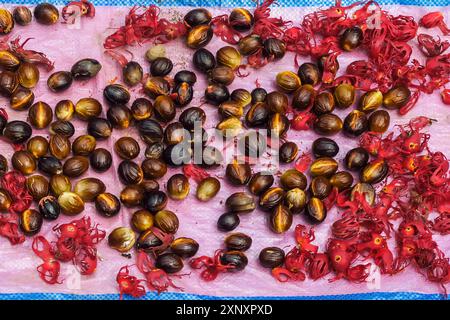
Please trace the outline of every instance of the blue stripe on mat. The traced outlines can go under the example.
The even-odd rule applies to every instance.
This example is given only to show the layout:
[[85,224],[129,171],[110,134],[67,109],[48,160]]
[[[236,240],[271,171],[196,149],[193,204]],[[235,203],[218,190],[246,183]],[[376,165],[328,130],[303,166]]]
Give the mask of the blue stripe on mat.
[[[169,292],[158,294],[154,292],[149,292],[141,299],[146,300],[441,300],[445,299],[443,295],[437,294],[428,294],[409,292],[379,292],[338,295],[306,296],[284,296],[286,297],[270,296],[242,297],[228,297],[200,295],[185,293],[177,293]],[[1,293],[0,300],[114,300],[119,299],[119,294],[87,294],[83,295],[59,293]],[[124,300],[134,300],[128,296],[124,296]]]
[[[255,0],[155,0],[142,0],[138,1],[134,0],[91,0],[96,6],[132,6],[138,3],[142,5],[156,4],[159,6],[196,6],[219,7],[229,7],[244,6],[251,7],[255,6]],[[386,5],[405,5],[428,6],[450,6],[450,0],[379,0],[378,3]],[[279,6],[290,7],[313,6],[315,7],[328,6],[335,2],[332,0],[278,0]],[[37,4],[43,2],[43,0],[0,0],[0,3],[29,4]],[[45,1],[59,5],[63,5],[69,2],[69,0],[49,0]],[[355,2],[352,0],[344,0],[343,4],[349,4]]]

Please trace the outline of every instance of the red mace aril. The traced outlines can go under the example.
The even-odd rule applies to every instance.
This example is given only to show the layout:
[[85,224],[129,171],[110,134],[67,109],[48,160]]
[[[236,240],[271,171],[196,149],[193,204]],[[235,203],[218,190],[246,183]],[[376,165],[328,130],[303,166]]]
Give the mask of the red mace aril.
[[313,280],[317,280],[326,276],[330,271],[329,261],[328,256],[324,253],[316,253],[310,262],[309,271],[309,277]]
[[169,287],[171,287],[178,290],[183,291],[181,287],[176,286],[173,282],[172,277],[176,277],[180,278],[186,274],[178,275],[169,275],[163,270],[155,267],[154,261],[149,257],[149,255],[142,251],[139,251],[136,258],[136,265],[138,269],[145,277],[148,288],[153,291],[157,291],[158,294],[167,291]]
[[419,48],[424,55],[428,57],[434,57],[439,55],[445,52],[450,46],[450,42],[446,40],[445,41],[441,41],[439,37],[435,40],[432,36],[425,34],[419,34],[417,38],[419,44]]
[[305,273],[301,272],[292,272],[284,268],[280,267],[275,267],[277,268],[273,268],[271,272],[273,277],[278,281],[280,282],[295,281],[303,281],[307,278],[306,277]]
[[315,240],[315,236],[314,231],[311,227],[308,232],[305,226],[299,224],[299,225],[296,226],[295,231],[295,239],[297,243],[297,247],[303,251],[306,251],[312,253],[316,253],[319,247],[310,243]]
[[84,217],[65,224],[55,226],[53,230],[57,236],[57,240],[55,241],[53,246],[42,236],[35,237],[33,244],[33,251],[45,262],[37,268],[42,279],[49,284],[61,283],[58,279],[60,266],[60,262],[67,262],[71,260],[81,275],[89,275],[95,272],[98,260],[96,245],[105,238],[107,232],[99,229],[99,225],[92,223],[90,217]]
[[312,161],[312,155],[309,153],[303,153],[296,161],[294,165],[295,169],[303,173],[307,171]]
[[252,33],[260,36],[264,40],[271,38],[279,38],[283,36],[284,30],[293,22],[289,21],[284,21],[280,16],[279,18],[271,17],[271,11],[270,6],[273,4],[277,4],[276,0],[264,0],[260,5],[259,1],[256,8],[254,11],[254,17],[255,21]]
[[7,173],[1,178],[0,183],[2,188],[10,195],[13,200],[9,208],[9,212],[19,214],[29,208],[32,202],[32,197],[28,191],[26,185],[26,178],[23,174],[18,171],[13,170]]
[[449,105],[450,105],[450,89],[444,89],[441,93],[441,97],[444,104]]
[[202,256],[195,258],[191,259],[189,263],[192,269],[202,269],[204,270],[200,273],[200,277],[205,281],[211,281],[215,280],[220,273],[228,272],[230,270],[236,267],[232,264],[225,265],[221,263],[221,258],[224,253],[224,251],[220,249],[217,249],[213,257],[206,256]]
[[24,242],[25,241],[25,237],[20,233],[18,224],[17,223],[17,218],[15,215],[3,214],[0,218],[0,236],[2,236],[8,239],[9,240],[11,245],[16,245]]
[[442,235],[446,235],[450,234],[450,213],[446,212],[445,213],[441,213],[433,222],[432,227],[433,230],[441,234]]
[[94,5],[90,2],[86,0],[79,1],[75,1],[69,2],[66,6],[62,8],[61,14],[65,24],[74,24],[77,18],[85,16],[91,18],[95,17],[95,9]]
[[166,19],[159,17],[160,9],[154,5],[147,7],[140,7],[136,6],[132,8],[125,18],[125,25],[121,27],[114,33],[107,37],[103,45],[105,49],[112,49],[128,45],[141,44],[147,41],[153,40],[157,43],[165,43],[186,34],[186,27],[182,21],[171,22]]
[[183,170],[184,175],[188,177],[193,179],[198,183],[207,178],[211,175],[207,172],[201,168],[193,164],[187,164],[185,165],[184,165],[182,170]]
[[97,252],[96,248],[87,246],[83,246],[77,250],[76,254],[73,261],[75,266],[76,266],[81,275],[89,275],[95,272],[97,265]]
[[445,23],[443,14],[440,12],[431,12],[427,14],[426,14],[421,18],[419,22],[421,26],[428,29],[429,28],[433,28],[437,27],[441,30],[444,35],[450,35],[450,30]]
[[334,237],[345,240],[355,238],[359,233],[360,229],[360,225],[358,221],[356,216],[352,214],[349,214],[340,219],[335,221],[332,226],[332,233]]
[[32,63],[44,66],[48,72],[54,69],[54,62],[50,61],[44,53],[32,50],[24,49],[24,46],[33,38],[29,38],[20,44],[20,37],[18,37],[11,41],[10,44],[9,49],[22,60],[26,62]]
[[213,31],[216,36],[221,38],[221,40],[230,44],[236,45],[242,37],[241,33],[233,29],[229,21],[229,15],[226,14],[214,17],[211,21],[211,25],[213,29]]
[[51,246],[49,242],[42,236],[38,236],[33,239],[32,248],[33,252],[40,258],[43,260],[43,264],[39,265],[37,269],[42,280],[48,284],[59,284],[63,282],[59,280],[60,272],[60,263],[56,259]]
[[309,130],[316,117],[312,112],[308,111],[305,111],[301,112],[295,113],[293,118],[291,121],[291,128],[294,130],[299,130],[297,131],[305,130]]
[[124,294],[129,295],[135,298],[139,298],[145,295],[146,293],[145,287],[141,283],[145,282],[145,280],[140,280],[130,274],[129,266],[123,266],[119,271],[116,277],[116,281],[119,287],[120,299],[122,300]]

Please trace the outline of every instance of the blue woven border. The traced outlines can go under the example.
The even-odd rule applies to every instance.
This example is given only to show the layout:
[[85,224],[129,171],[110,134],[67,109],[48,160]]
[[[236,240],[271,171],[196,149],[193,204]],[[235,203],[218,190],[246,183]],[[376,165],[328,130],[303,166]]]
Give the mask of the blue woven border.
[[[155,4],[159,6],[193,6],[216,7],[231,7],[242,6],[251,7],[255,6],[255,0],[155,0],[91,0],[91,2],[98,6],[132,6],[138,4],[144,5]],[[384,5],[404,5],[427,6],[450,6],[450,0],[379,0],[378,3]],[[328,6],[334,3],[334,0],[278,0],[279,6],[290,7],[313,6],[315,7]],[[0,0],[0,3],[29,4],[35,4],[42,3],[44,0]],[[47,0],[44,2],[49,2],[58,5],[64,5],[70,1],[68,0]],[[355,0],[344,0],[343,3],[348,4],[355,2]]]
[[[169,292],[158,294],[154,292],[149,292],[141,300],[243,300],[241,301],[250,300],[445,300],[444,296],[439,294],[427,294],[411,292],[379,292],[336,295],[306,296],[267,296],[245,297],[212,296],[191,294],[187,293],[177,293]],[[0,294],[0,300],[115,300],[119,299],[119,294],[92,294],[82,295],[58,293],[11,293],[9,294]],[[124,296],[124,300],[135,300],[128,296]]]

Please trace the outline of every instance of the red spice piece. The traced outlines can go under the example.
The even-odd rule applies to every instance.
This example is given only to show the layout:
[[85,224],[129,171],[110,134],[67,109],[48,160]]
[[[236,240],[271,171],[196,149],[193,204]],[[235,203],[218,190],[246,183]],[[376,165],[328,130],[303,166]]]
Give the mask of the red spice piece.
[[294,165],[295,169],[303,173],[307,170],[312,162],[312,158],[311,153],[307,152],[309,153],[303,153],[296,161]]
[[187,30],[185,25],[181,21],[173,22],[169,22],[167,19],[159,18],[160,10],[158,6],[152,5],[148,7],[142,7],[136,6],[132,8],[125,18],[125,25],[121,27],[114,33],[106,38],[104,44],[104,49],[112,49],[128,45],[141,44],[147,41],[154,40],[155,43],[165,43],[186,34]]
[[280,282],[295,281],[304,281],[306,278],[306,274],[300,271],[298,272],[292,272],[285,268],[281,267],[275,267],[277,268],[273,268],[271,272],[273,277],[278,281]]
[[328,256],[324,253],[316,253],[312,259],[311,258],[309,269],[309,277],[313,280],[317,280],[326,276],[330,271],[329,261]]
[[211,175],[207,172],[201,168],[193,164],[185,164],[182,169],[184,174],[189,178],[191,178],[198,183],[207,178]]
[[[150,259],[149,255],[142,251],[139,251],[137,255],[136,261],[136,265],[140,272],[143,273],[146,279],[146,283],[150,290],[157,291],[159,295],[159,293],[167,291],[169,287],[171,287],[181,291],[184,290],[180,287],[176,286],[173,282],[170,276],[163,270],[155,267],[154,261]],[[182,275],[174,275],[177,277],[181,277],[186,275],[184,274]]]
[[297,243],[297,247],[303,251],[306,251],[312,253],[317,253],[318,247],[318,246],[311,244],[315,239],[314,229],[310,227],[309,231],[307,231],[305,226],[299,224],[299,225],[296,226],[295,231],[295,239]]
[[10,42],[10,50],[15,54],[22,60],[30,63],[34,63],[45,67],[48,72],[54,69],[54,62],[50,61],[44,53],[32,50],[24,49],[24,46],[33,38],[28,38],[20,45],[20,37],[18,37]]
[[442,89],[441,96],[442,100],[444,104],[449,105],[450,105],[450,89],[444,89],[443,91]]
[[242,37],[241,33],[232,28],[232,24],[230,24],[228,15],[224,14],[224,15],[217,16],[212,19],[211,24],[213,31],[216,36],[220,37],[222,41],[226,42],[233,45],[237,44]]
[[24,242],[25,241],[25,237],[19,232],[19,228],[17,222],[17,217],[11,215],[5,214],[3,214],[0,218],[0,236],[2,236],[6,238],[10,241],[11,245],[16,245]]
[[[85,16],[91,18],[95,17],[95,8],[93,4],[87,0],[82,0],[80,1],[75,1],[69,2],[66,6],[62,8],[61,14],[64,21],[64,23],[71,24],[75,24],[75,18],[78,18],[78,13],[80,17]],[[77,9],[74,8],[77,7]]]
[[32,202],[32,197],[29,193],[26,187],[26,177],[18,171],[14,170],[7,173],[1,178],[0,183],[3,189],[5,189],[11,197],[13,201],[9,209],[9,213],[15,213],[19,214],[29,208]]
[[302,130],[309,130],[316,117],[312,112],[308,111],[304,111],[296,113],[295,113],[293,118],[291,121],[291,128],[295,130],[301,131]]
[[360,229],[360,225],[357,218],[355,214],[347,214],[340,219],[335,221],[332,226],[332,232],[333,236],[339,239],[345,239],[343,240],[355,238],[359,233]]
[[215,252],[213,257],[206,256],[202,256],[195,258],[191,259],[189,263],[193,269],[205,269],[200,273],[200,277],[205,281],[211,281],[215,280],[220,273],[228,272],[231,269],[235,268],[235,266],[231,264],[226,265],[222,264],[221,260],[222,254],[223,256],[224,251],[218,248]]
[[252,33],[260,36],[264,40],[268,38],[280,38],[283,36],[285,29],[293,22],[289,21],[284,21],[280,16],[279,18],[271,17],[271,11],[270,6],[273,4],[277,4],[277,0],[264,0],[260,5],[259,0],[256,8],[254,11],[254,16],[255,22]]
[[421,26],[428,29],[428,28],[432,28],[437,27],[441,30],[444,35],[450,35],[450,30],[445,23],[443,14],[440,12],[431,12],[427,14],[426,14],[421,18],[419,22]]
[[52,248],[49,242],[42,236],[36,236],[33,241],[32,246],[32,250],[37,256],[43,260],[43,264],[39,265],[37,269],[42,280],[48,284],[60,284],[63,282],[59,280],[60,272],[60,263],[56,259]]
[[424,55],[428,57],[434,57],[439,55],[446,51],[450,46],[450,42],[446,40],[445,41],[441,41],[441,40],[438,36],[436,40],[432,36],[425,34],[419,34],[417,38],[419,44],[419,48]]
[[146,293],[145,287],[141,283],[146,280],[140,280],[135,277],[130,275],[129,266],[123,266],[119,271],[116,277],[116,280],[119,286],[120,298],[122,300],[124,294],[130,295],[135,298],[139,298],[145,295]]

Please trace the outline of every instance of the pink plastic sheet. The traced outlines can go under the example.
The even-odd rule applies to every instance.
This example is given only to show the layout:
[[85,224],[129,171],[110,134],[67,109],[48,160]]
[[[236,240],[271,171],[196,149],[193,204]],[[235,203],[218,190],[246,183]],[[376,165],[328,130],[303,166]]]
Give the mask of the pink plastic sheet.
[[[207,283],[200,280],[198,271],[193,270],[190,276],[174,281],[188,293],[219,296],[304,296],[348,294],[366,292],[404,292],[439,293],[438,286],[426,281],[421,275],[411,268],[393,277],[383,276],[377,284],[353,284],[344,280],[330,283],[326,279],[293,283],[278,283],[270,276],[270,272],[258,265],[257,259],[260,249],[269,246],[283,247],[294,244],[293,227],[285,235],[276,235],[269,231],[265,214],[258,210],[241,217],[241,223],[237,230],[253,237],[252,249],[248,250],[249,264],[244,272],[220,275],[216,281]],[[71,29],[62,24],[46,27],[34,23],[31,27],[16,27],[12,36],[30,37],[35,38],[28,43],[27,48],[45,52],[55,62],[55,71],[68,70],[75,61],[84,58],[95,58],[102,62],[103,67],[97,78],[86,82],[75,82],[71,88],[62,94],[50,93],[46,87],[47,73],[41,69],[41,80],[35,92],[37,101],[42,100],[54,107],[59,100],[68,98],[74,101],[89,96],[102,100],[102,91],[105,85],[120,75],[119,65],[103,54],[103,40],[117,27],[121,25],[129,8],[119,7],[99,7],[95,19],[83,19],[80,29]],[[101,260],[95,275],[78,277],[69,263],[62,264],[63,284],[51,286],[46,284],[39,278],[36,268],[41,262],[31,251],[32,239],[28,238],[24,244],[12,247],[6,239],[0,239],[0,293],[28,292],[55,292],[77,294],[101,294],[118,292],[115,277],[121,266],[134,263],[108,247],[105,239],[98,249]],[[212,255],[214,251],[222,246],[224,235],[216,230],[217,217],[224,212],[223,201],[232,193],[246,189],[233,187],[222,179],[222,189],[215,199],[205,204],[195,200],[195,184],[193,183],[189,197],[183,202],[169,201],[167,208],[176,212],[180,219],[180,228],[176,236],[194,237],[200,244],[199,255]],[[439,120],[428,130],[432,135],[430,143],[432,150],[440,150],[450,157],[450,146],[448,139],[450,120],[450,108],[442,104],[439,94],[423,95],[414,110],[405,117],[398,117],[393,111],[391,127],[399,123],[405,123],[412,117],[423,115]],[[269,65],[258,71],[252,70],[248,78],[236,78],[229,91],[238,88],[254,89],[256,79],[268,90],[274,89],[273,82],[278,71],[290,70],[295,71],[292,54],[287,54],[283,60]],[[173,74],[180,69],[193,69],[191,62],[193,52],[186,48],[179,40],[166,45],[168,55],[175,63]],[[93,204],[87,204],[84,214],[89,215],[109,232],[119,226],[128,226],[133,209],[123,208],[119,216],[109,219],[103,218],[96,214]],[[107,184],[107,191],[118,195],[122,187],[116,175],[119,160],[114,154],[114,164],[107,173],[99,175],[91,170],[82,177],[92,176],[101,178]],[[338,217],[335,209],[330,212],[326,221],[316,228],[317,243],[322,251],[329,235],[331,223]],[[289,130],[288,139],[296,142],[302,151],[307,151],[316,137],[313,132],[297,132]],[[298,22],[304,14],[311,12],[312,8],[274,8],[273,13]],[[384,6],[395,14],[411,15],[417,19],[431,9],[409,6]],[[126,130],[115,130],[110,140],[98,143],[98,147],[113,149],[113,144],[120,136],[137,136],[134,128]],[[342,159],[347,151],[357,143],[340,135],[336,138],[341,150],[337,159]],[[149,66],[143,59],[144,53],[152,44],[128,48],[147,71]],[[190,106],[198,106],[206,84],[205,80],[199,73],[199,80],[195,85],[195,98]],[[203,105],[208,117],[206,128],[212,128],[217,121],[217,111],[215,106]],[[162,14],[172,17],[182,16],[187,8],[162,8]],[[339,59],[342,71],[348,63],[361,56],[356,53],[342,55]],[[51,229],[54,223],[46,222],[41,233],[49,239],[54,239]],[[225,44],[215,37],[207,47],[212,53]],[[8,144],[0,142],[0,152],[9,159],[13,151]],[[450,243],[440,236],[435,236],[445,253],[450,254]],[[26,119],[28,112],[15,112],[7,108],[11,119]],[[86,132],[85,122],[74,121],[78,135]],[[308,224],[301,216],[295,215],[294,224]],[[172,170],[160,181],[162,189],[167,178],[180,169]],[[416,58],[423,63],[424,57],[417,53],[417,47],[413,44]],[[74,218],[61,216],[57,223],[64,223]],[[211,173],[222,176],[225,171],[221,168]],[[1,97],[0,106],[5,107],[9,103]],[[133,97],[141,96],[140,90],[134,89]],[[144,144],[142,143],[139,161],[143,159]],[[432,11],[439,10],[445,12],[445,8],[433,7]],[[35,134],[48,135],[45,131],[35,131]],[[428,30],[433,35],[440,34],[435,30]],[[215,15],[225,10],[212,10]],[[185,272],[191,269],[186,265]]]

